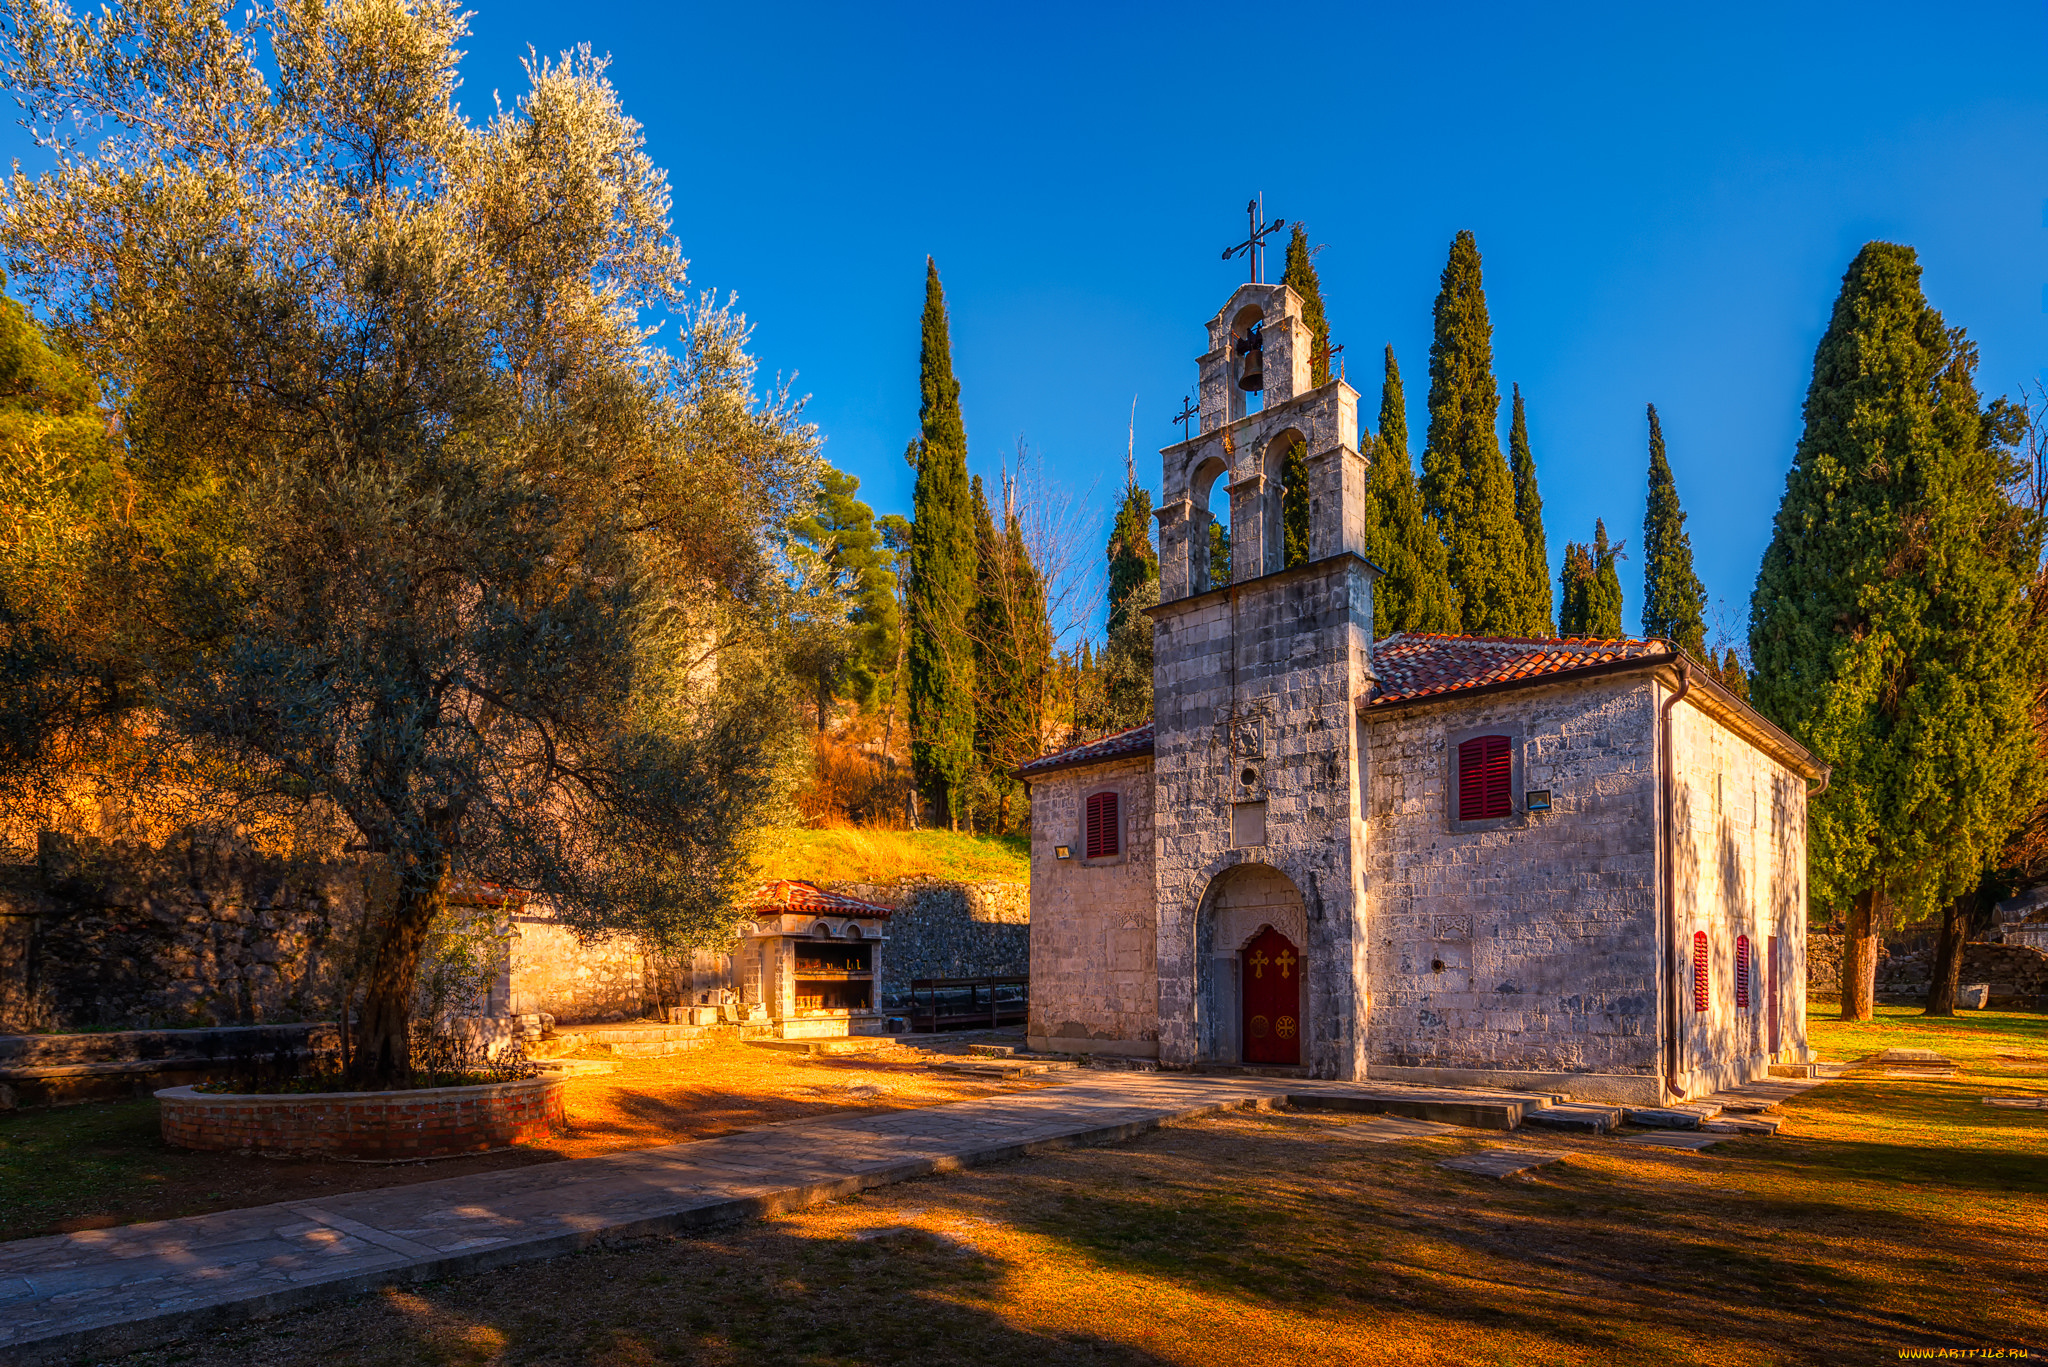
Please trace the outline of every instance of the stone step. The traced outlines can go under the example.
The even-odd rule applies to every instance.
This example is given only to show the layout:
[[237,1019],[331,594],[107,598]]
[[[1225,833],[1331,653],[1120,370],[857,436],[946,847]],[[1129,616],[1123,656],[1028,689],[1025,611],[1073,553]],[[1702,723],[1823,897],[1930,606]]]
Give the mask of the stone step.
[[1790,1063],[1775,1063],[1768,1066],[1768,1075],[1773,1078],[1813,1078],[1819,1076],[1819,1065],[1815,1063],[1794,1064]]
[[971,1044],[968,1049],[969,1054],[978,1057],[1001,1058],[1014,1057],[1018,1052],[1017,1046],[989,1044]]
[[1523,1124],[1542,1128],[1593,1133],[1609,1133],[1622,1122],[1623,1110],[1618,1107],[1578,1103],[1568,1103],[1537,1108],[1524,1115]]
[[1625,1119],[1630,1124],[1658,1130],[1699,1130],[1706,1121],[1716,1118],[1721,1114],[1722,1106],[1713,1102],[1688,1102],[1666,1107],[1625,1107]]
[[1531,1113],[1548,1107],[1547,1099],[1528,1095],[1411,1088],[1391,1089],[1347,1089],[1291,1092],[1284,1100],[1294,1109],[1393,1115],[1472,1128],[1510,1130],[1520,1126]]
[[1066,1062],[1019,1062],[991,1059],[965,1059],[937,1064],[935,1070],[1001,1079],[1077,1069],[1078,1065]]
[[1699,1127],[1704,1132],[1727,1134],[1745,1134],[1773,1136],[1777,1133],[1781,1123],[1777,1118],[1745,1115],[1734,1118],[1723,1118],[1707,1121]]
[[818,1056],[827,1055],[862,1055],[899,1052],[901,1047],[895,1039],[883,1036],[844,1036],[789,1039],[754,1039],[745,1041],[753,1047]]
[[709,1041],[696,1038],[646,1040],[616,1040],[596,1042],[587,1046],[623,1058],[664,1057],[703,1048]]

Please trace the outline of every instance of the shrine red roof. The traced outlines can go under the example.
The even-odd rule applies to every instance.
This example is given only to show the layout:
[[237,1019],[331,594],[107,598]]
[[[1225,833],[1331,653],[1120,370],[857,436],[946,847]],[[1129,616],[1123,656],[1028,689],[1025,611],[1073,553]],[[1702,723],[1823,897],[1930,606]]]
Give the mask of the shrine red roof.
[[757,891],[752,910],[761,913],[788,913],[861,917],[883,919],[892,915],[893,909],[886,905],[866,901],[823,889],[811,882],[799,880],[770,880]]
[[1482,688],[1498,688],[1565,677],[1589,671],[1605,672],[1637,662],[1649,665],[1676,657],[1669,643],[1655,639],[1570,637],[1552,638],[1481,637],[1400,632],[1375,644],[1371,658],[1379,682],[1362,706],[1380,707]]
[[1013,770],[1013,777],[1031,779],[1063,768],[1152,755],[1154,748],[1154,727],[1150,722],[1140,726],[1106,736],[1088,743],[1044,755]]

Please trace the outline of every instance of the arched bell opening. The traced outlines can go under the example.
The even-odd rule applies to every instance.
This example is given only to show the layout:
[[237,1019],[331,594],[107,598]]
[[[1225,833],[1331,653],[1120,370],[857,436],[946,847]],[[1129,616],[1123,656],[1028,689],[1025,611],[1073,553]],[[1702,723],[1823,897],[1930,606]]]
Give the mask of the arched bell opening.
[[1266,864],[1240,864],[1216,876],[1205,893],[1196,918],[1197,1049],[1199,1062],[1305,1064],[1311,1031],[1306,916],[1302,896],[1286,875]]
[[1265,389],[1264,312],[1258,305],[1245,305],[1231,322],[1228,367],[1231,415],[1234,420],[1263,410]]
[[1193,509],[1188,547],[1190,559],[1190,583],[1195,593],[1230,583],[1229,501],[1227,490],[1221,499],[1213,498],[1218,481],[1227,479],[1228,466],[1220,457],[1210,456],[1196,467],[1190,486]]
[[1266,447],[1262,468],[1265,477],[1264,516],[1266,560],[1265,572],[1275,572],[1308,561],[1310,498],[1306,440],[1300,431],[1291,427],[1271,438]]

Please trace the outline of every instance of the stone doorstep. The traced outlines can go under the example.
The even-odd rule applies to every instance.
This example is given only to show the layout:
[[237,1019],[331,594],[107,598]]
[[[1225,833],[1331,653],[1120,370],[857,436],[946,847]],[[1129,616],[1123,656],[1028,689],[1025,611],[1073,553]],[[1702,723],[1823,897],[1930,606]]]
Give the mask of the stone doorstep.
[[847,1036],[788,1039],[759,1039],[745,1041],[753,1047],[811,1055],[848,1055],[898,1052],[902,1047],[895,1039],[885,1036]]
[[1818,1063],[1790,1064],[1773,1063],[1768,1066],[1768,1076],[1772,1078],[1814,1078],[1820,1076]]

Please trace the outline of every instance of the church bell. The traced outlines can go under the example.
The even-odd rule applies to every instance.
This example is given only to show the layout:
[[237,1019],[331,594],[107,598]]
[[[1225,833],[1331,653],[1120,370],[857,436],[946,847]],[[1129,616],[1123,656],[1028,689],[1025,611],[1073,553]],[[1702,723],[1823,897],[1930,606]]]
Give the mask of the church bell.
[[1255,332],[1239,346],[1243,361],[1239,385],[1241,389],[1250,392],[1259,392],[1263,390],[1262,338]]

